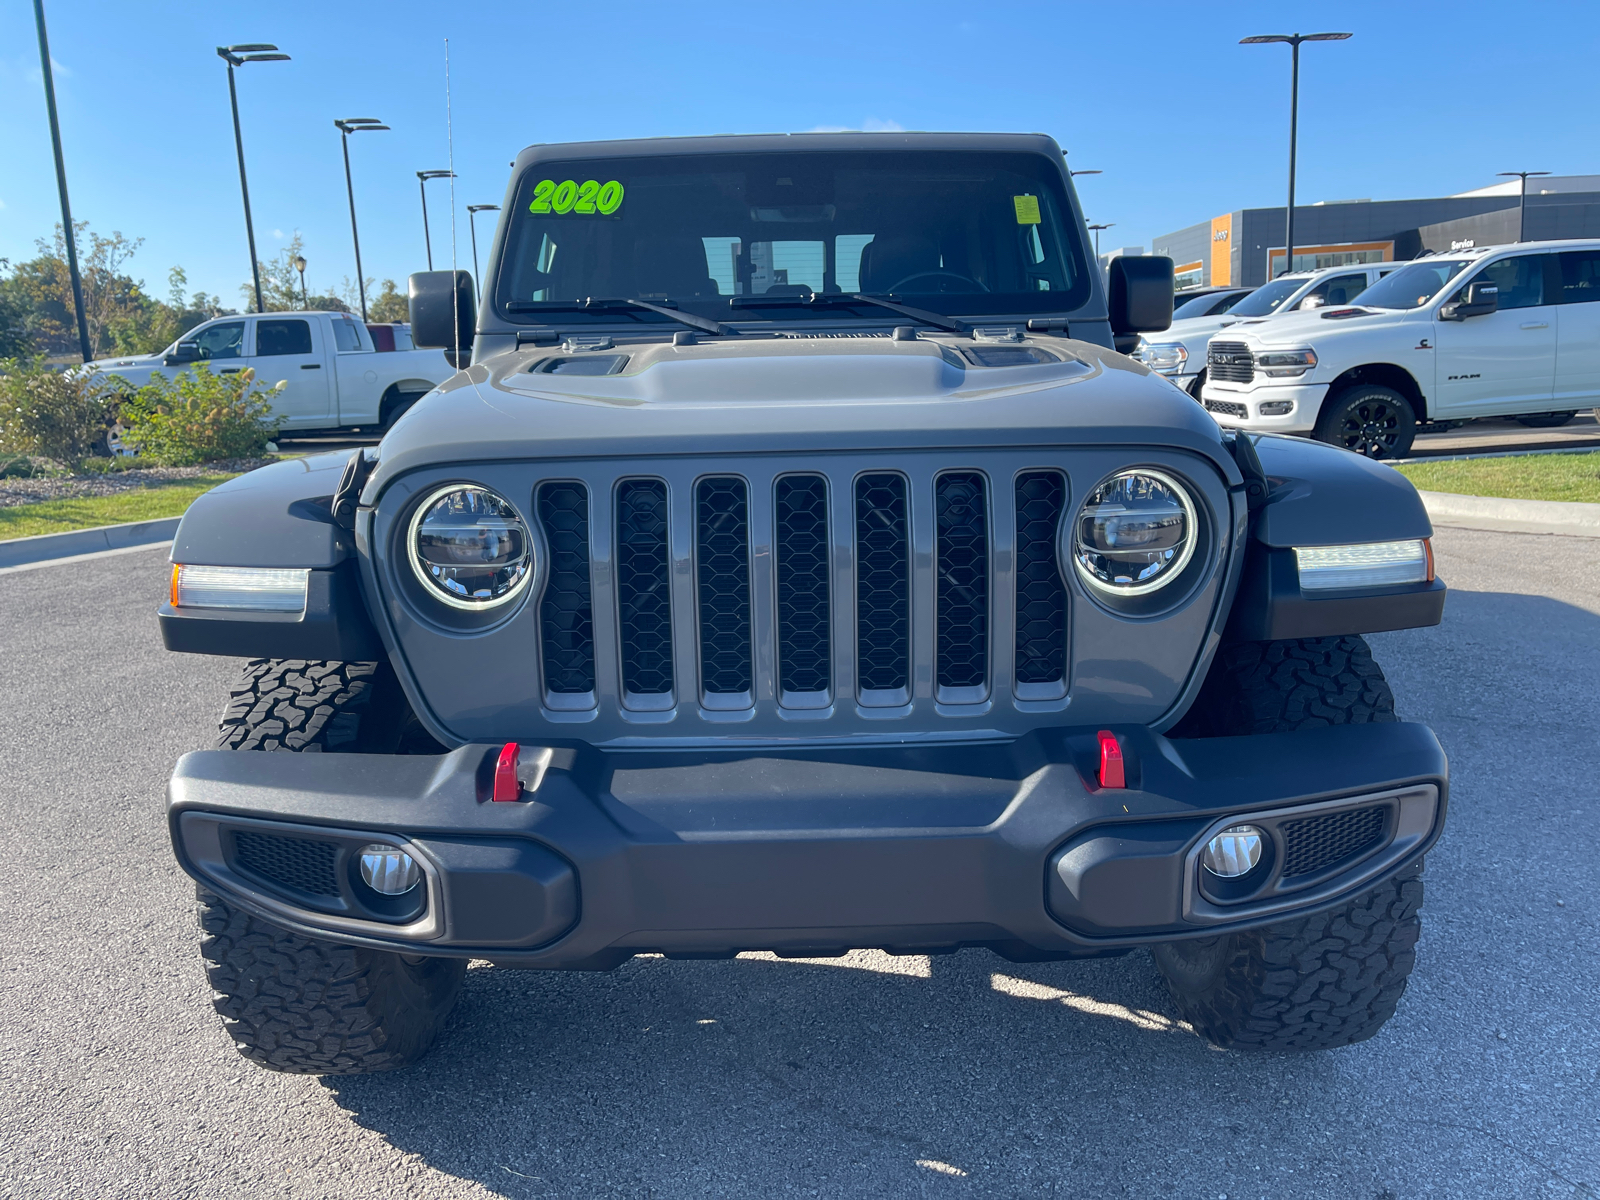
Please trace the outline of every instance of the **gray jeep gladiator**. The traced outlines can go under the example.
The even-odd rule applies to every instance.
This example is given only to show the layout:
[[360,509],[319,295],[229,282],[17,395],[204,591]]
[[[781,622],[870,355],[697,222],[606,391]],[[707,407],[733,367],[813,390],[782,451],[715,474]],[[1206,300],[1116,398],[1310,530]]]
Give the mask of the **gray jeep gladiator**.
[[170,650],[248,658],[223,718],[220,746],[183,756],[168,788],[176,859],[198,883],[203,956],[227,1030],[246,1057],[276,1071],[354,1074],[413,1062],[441,1031],[472,959],[500,968],[607,970],[635,957],[836,956],[858,947],[919,956],[979,947],[1019,962],[1151,952],[1185,1021],[1217,1047],[1317,1050],[1369,1038],[1393,1013],[1414,962],[1423,861],[1446,816],[1447,760],[1429,728],[1401,721],[1362,633],[1437,624],[1444,602],[1418,494],[1392,469],[1320,443],[1222,431],[1192,399],[1117,349],[1171,319],[1171,261],[1125,257],[1098,271],[1060,148],[1048,136],[890,133],[701,138],[532,146],[516,160],[480,303],[466,271],[417,274],[409,286],[416,343],[444,347],[458,373],[417,403],[373,450],[284,462],[232,480],[195,501],[178,530],[161,629]]

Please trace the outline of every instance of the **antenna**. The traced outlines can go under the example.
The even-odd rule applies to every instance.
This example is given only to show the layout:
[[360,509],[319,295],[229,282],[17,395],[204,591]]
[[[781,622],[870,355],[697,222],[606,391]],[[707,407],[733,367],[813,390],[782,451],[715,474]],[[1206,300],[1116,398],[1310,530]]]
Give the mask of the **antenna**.
[[453,118],[452,114],[449,47],[449,38],[444,38],[446,108],[447,112],[447,164],[449,173],[452,292],[455,311],[454,331],[456,358],[460,358],[460,331],[461,319],[459,287],[455,284],[457,267],[457,243],[455,177],[453,157]]

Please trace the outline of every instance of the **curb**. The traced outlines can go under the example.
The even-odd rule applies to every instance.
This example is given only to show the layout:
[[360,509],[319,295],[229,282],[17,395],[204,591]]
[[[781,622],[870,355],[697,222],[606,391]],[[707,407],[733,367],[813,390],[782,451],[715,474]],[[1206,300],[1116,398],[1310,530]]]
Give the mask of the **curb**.
[[1418,490],[1430,519],[1436,525],[1483,530],[1548,534],[1600,538],[1600,504],[1507,499]]
[[112,550],[135,548],[172,541],[182,517],[169,518],[105,526],[73,531],[0,541],[0,569]]

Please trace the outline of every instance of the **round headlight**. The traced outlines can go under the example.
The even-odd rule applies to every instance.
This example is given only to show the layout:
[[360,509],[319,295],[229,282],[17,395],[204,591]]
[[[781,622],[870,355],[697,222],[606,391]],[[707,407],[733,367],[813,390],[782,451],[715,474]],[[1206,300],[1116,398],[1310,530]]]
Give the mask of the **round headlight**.
[[1135,470],[1118,473],[1098,486],[1089,496],[1077,515],[1073,536],[1073,558],[1084,581],[1105,595],[1136,596],[1157,590],[1178,577],[1194,552],[1197,533],[1194,506],[1184,488],[1175,479],[1154,470]]
[[419,506],[410,526],[409,549],[413,570],[434,597],[453,607],[476,612],[508,602],[520,591],[533,574],[532,544],[528,529],[509,502],[486,488],[455,485],[432,494]]

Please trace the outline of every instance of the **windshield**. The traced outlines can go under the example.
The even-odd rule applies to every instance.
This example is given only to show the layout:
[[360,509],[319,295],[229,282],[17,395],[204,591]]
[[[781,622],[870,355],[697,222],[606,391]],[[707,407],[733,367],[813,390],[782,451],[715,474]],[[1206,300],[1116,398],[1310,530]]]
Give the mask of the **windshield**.
[[1303,276],[1298,278],[1286,277],[1271,281],[1256,289],[1229,310],[1230,316],[1257,317],[1269,315],[1277,310],[1291,296],[1307,283],[1307,279]]
[[1395,309],[1415,309],[1427,303],[1442,290],[1447,282],[1473,260],[1431,258],[1414,262],[1391,273],[1357,295],[1351,303],[1372,307]]
[[[733,153],[537,163],[521,178],[496,292],[497,304],[516,321],[539,322],[537,303],[549,303],[564,324],[602,320],[670,325],[671,319],[640,308],[572,313],[569,306],[586,298],[643,300],[722,321],[841,315],[836,305],[799,306],[808,295],[876,294],[944,314],[1062,312],[1085,303],[1091,288],[1057,165],[1041,155],[990,152],[890,151],[868,155],[858,152]],[[734,302],[756,296],[768,298],[754,312]],[[884,318],[883,310],[862,308],[859,315]]]
[[1179,302],[1172,315],[1173,320],[1183,319],[1207,315],[1217,298],[1214,292],[1184,301],[1181,295],[1177,298]]

